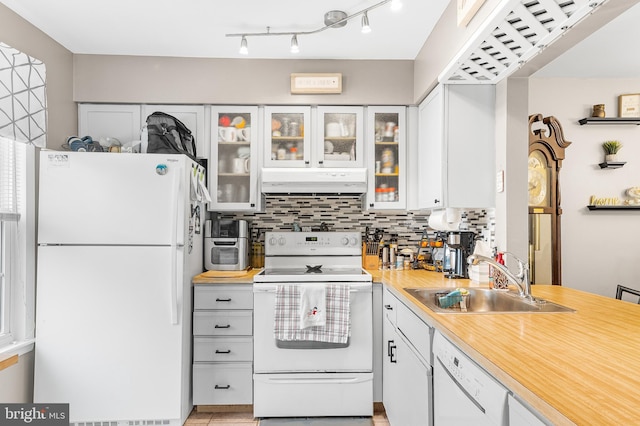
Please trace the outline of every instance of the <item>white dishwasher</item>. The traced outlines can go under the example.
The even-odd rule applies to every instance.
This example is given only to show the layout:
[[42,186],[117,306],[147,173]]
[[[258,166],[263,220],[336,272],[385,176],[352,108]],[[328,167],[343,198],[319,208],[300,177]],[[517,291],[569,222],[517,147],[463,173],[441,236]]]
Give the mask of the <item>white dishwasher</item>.
[[434,426],[466,426],[470,425],[479,426],[504,426],[508,425],[507,396],[507,390],[478,366],[438,332],[436,332],[433,339],[434,369]]

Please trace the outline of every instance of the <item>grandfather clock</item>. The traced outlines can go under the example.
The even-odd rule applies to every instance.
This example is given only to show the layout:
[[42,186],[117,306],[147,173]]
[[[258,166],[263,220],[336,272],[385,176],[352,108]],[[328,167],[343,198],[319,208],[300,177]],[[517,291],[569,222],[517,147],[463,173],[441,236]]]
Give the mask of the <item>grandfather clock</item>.
[[561,285],[561,203],[559,175],[565,155],[565,149],[572,143],[564,139],[562,127],[554,116],[544,117],[540,114],[529,115],[528,193],[529,205],[529,250],[530,278],[532,283]]

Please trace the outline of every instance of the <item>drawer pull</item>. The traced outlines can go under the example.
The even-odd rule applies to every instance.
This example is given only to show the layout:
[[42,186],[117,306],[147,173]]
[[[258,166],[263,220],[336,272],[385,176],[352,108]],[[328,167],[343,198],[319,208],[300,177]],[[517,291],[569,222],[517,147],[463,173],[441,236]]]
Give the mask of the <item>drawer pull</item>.
[[216,384],[214,388],[217,389],[225,390],[230,389],[230,385],[225,385],[223,386],[217,385]]
[[231,353],[231,350],[220,350],[216,349],[215,352],[217,354],[227,354]]
[[214,328],[219,329],[223,329],[230,328],[230,324],[223,325],[219,325],[217,323],[214,327]]
[[219,298],[216,298],[216,302],[230,302],[231,300],[231,298],[227,298],[223,299]]

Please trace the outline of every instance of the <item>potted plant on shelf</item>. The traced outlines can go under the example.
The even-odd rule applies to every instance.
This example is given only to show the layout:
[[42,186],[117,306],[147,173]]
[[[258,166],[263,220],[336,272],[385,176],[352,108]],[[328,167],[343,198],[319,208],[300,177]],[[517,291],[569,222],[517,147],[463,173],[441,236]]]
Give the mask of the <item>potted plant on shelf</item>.
[[617,155],[618,151],[622,148],[622,142],[615,140],[609,140],[611,141],[606,141],[601,144],[605,152],[605,161],[609,163],[610,162],[617,162],[618,160]]

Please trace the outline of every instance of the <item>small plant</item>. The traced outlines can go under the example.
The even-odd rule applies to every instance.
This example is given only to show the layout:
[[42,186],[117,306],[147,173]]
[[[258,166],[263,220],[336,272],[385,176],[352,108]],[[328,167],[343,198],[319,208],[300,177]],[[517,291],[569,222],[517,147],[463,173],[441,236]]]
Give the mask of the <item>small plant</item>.
[[613,155],[618,153],[618,151],[623,147],[622,143],[616,140],[612,140],[610,141],[606,141],[602,143],[602,146],[604,150],[606,155]]

